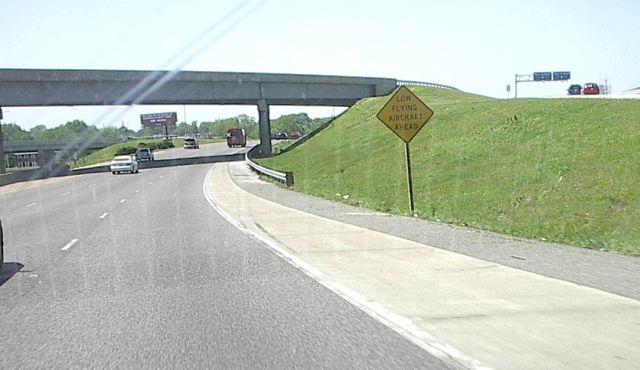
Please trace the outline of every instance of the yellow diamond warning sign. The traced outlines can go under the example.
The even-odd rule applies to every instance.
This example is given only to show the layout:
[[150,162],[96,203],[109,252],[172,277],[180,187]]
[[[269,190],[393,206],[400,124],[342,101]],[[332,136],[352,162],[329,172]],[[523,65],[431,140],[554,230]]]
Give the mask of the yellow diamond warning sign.
[[433,115],[433,111],[407,88],[405,86],[401,86],[379,112],[377,115],[378,119],[382,122],[406,143],[409,143]]

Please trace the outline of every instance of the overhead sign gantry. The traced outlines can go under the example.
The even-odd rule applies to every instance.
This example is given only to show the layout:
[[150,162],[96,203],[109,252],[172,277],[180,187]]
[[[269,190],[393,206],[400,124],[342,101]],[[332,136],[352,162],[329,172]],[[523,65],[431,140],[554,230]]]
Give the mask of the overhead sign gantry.
[[532,74],[515,74],[515,98],[519,97],[518,96],[518,83],[527,82],[540,82],[563,81],[568,81],[571,77],[571,73],[568,71],[557,71],[555,72],[535,72]]

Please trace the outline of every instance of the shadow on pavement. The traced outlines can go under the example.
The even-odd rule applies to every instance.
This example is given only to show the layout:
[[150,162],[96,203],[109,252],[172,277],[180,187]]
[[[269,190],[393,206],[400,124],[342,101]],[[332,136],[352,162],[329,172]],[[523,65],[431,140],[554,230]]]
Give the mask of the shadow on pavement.
[[10,279],[25,266],[19,263],[12,262],[10,263],[3,263],[0,269],[0,286],[1,286],[7,281]]

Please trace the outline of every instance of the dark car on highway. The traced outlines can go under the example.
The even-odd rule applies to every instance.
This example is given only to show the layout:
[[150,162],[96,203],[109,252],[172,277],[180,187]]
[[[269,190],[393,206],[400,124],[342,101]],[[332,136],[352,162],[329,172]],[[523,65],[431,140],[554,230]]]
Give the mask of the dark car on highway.
[[582,86],[578,84],[574,84],[570,86],[567,91],[568,91],[568,95],[580,95],[582,91]]
[[138,148],[136,151],[135,155],[135,159],[138,161],[152,161],[154,160],[154,156],[150,148]]

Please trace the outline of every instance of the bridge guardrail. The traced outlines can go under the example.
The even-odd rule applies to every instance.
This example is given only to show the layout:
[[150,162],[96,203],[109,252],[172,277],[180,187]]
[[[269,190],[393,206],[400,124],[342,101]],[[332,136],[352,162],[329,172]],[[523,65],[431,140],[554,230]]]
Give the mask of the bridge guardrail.
[[252,169],[260,174],[264,175],[284,183],[289,187],[293,186],[294,182],[293,176],[293,172],[282,172],[271,169],[260,165],[254,162],[251,158],[251,153],[253,150],[258,148],[258,145],[250,150],[245,154],[245,161]]
[[397,80],[397,85],[399,86],[404,85],[425,86],[439,88],[460,91],[459,89],[448,85],[438,84],[439,83],[425,82],[420,81],[402,80]]

